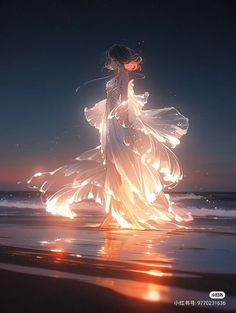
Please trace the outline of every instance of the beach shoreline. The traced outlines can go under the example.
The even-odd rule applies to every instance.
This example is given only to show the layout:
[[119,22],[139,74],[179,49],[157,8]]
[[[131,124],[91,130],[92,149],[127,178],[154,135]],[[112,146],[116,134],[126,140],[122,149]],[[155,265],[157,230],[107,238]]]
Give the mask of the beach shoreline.
[[[2,198],[0,216],[0,268],[1,290],[0,297],[0,313],[71,312],[138,312],[208,312],[234,312],[236,307],[236,277],[235,266],[236,254],[235,247],[236,226],[235,193],[227,194],[214,193],[207,196],[192,193],[188,194],[178,194],[173,197],[174,205],[196,214],[188,229],[160,229],[153,231],[141,231],[114,229],[101,230],[96,226],[103,219],[104,211],[92,202],[83,203],[78,209],[79,216],[72,220],[48,214],[33,194],[15,194],[11,192]],[[226,295],[222,304],[211,303],[210,291],[223,291]]]
[[[195,312],[234,312],[227,307],[227,300],[225,306],[203,306],[186,304],[182,305],[167,301],[163,296],[156,300],[155,290],[161,291],[168,287],[174,288],[182,288],[186,296],[183,300],[191,300],[188,296],[188,289],[195,290],[196,294],[200,292],[205,295],[205,299],[209,301],[208,292],[214,286],[221,286],[228,296],[235,296],[236,285],[235,274],[201,273],[171,270],[174,276],[150,277],[146,270],[150,264],[132,264],[99,259],[79,258],[68,253],[6,246],[0,246],[0,279],[2,284],[0,299],[3,313],[20,312],[24,313],[53,312],[98,312],[115,312],[119,313],[132,312],[152,312],[169,313],[194,311]],[[149,289],[147,294],[149,298],[141,299],[139,295],[128,296],[112,287],[110,283],[114,284],[121,279],[129,286],[135,288],[141,285],[156,286],[157,289]],[[84,277],[90,277],[92,283],[86,281]]]
[[[39,275],[25,274],[4,270],[0,269],[0,278],[2,287],[0,299],[1,303],[1,313],[10,313],[17,312],[21,313],[62,312],[79,312],[88,313],[97,312],[106,313],[111,312],[118,313],[133,312],[152,313],[156,312],[163,313],[188,312],[194,310],[194,312],[213,312],[212,308],[201,308],[185,306],[177,306],[173,304],[155,303],[130,298],[119,294],[107,288],[102,287],[79,281],[59,278],[45,277]],[[227,310],[229,313],[234,311]]]

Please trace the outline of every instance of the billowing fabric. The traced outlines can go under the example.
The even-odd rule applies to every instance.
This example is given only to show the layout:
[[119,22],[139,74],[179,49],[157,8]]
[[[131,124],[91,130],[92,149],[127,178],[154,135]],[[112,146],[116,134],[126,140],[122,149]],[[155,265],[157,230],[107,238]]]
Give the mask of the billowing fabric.
[[149,94],[134,94],[134,80],[130,81],[128,85],[128,99],[125,103],[121,101],[121,82],[117,76],[106,83],[107,98],[84,110],[85,116],[90,125],[98,129],[100,140],[100,145],[79,155],[74,162],[65,165],[51,172],[43,173],[36,173],[28,182],[32,184],[35,178],[40,176],[44,180],[39,188],[43,194],[47,194],[46,207],[47,211],[56,214],[73,218],[77,214],[72,210],[75,203],[88,199],[92,199],[103,206],[107,213],[111,211],[112,216],[120,227],[134,229],[157,229],[164,224],[170,224],[178,227],[193,219],[190,213],[186,213],[182,210],[173,206],[169,196],[165,191],[174,187],[183,178],[183,172],[180,163],[172,150],[180,143],[180,138],[187,133],[189,122],[188,118],[184,116],[174,107],[169,107],[158,109],[145,109]]

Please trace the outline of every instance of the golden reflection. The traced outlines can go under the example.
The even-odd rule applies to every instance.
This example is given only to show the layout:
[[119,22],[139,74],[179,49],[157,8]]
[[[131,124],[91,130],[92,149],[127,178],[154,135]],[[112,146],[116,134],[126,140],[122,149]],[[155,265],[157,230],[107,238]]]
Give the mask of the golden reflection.
[[49,251],[54,252],[59,252],[59,253],[63,251],[60,249],[52,249]]
[[[86,273],[82,280],[88,281],[100,286],[106,287],[124,295],[131,297],[148,301],[159,302],[171,302],[172,292],[166,281],[173,277],[173,263],[174,259],[161,252],[159,246],[166,242],[165,237],[169,235],[164,231],[153,232],[147,231],[142,232],[126,230],[125,231],[117,230],[112,231],[101,231],[99,234],[103,237],[98,239],[98,233],[95,235],[97,245],[94,245],[93,255],[89,258],[83,254],[83,250],[74,251],[75,247],[83,246],[89,242],[95,242],[95,238],[92,237],[88,238],[88,233],[83,231],[78,232],[78,239],[70,238],[59,238],[49,241],[41,241],[41,244],[47,246],[53,254],[54,258],[54,263],[62,263],[67,262],[74,263],[80,272],[80,264],[90,265],[92,267],[101,269],[100,276],[90,276],[90,272]],[[69,250],[75,252],[67,254]],[[65,252],[65,255],[60,254]]]
[[[161,300],[160,291],[161,290],[156,290],[156,285],[152,284],[148,284],[147,289],[147,291],[143,298],[144,300],[153,301],[157,301]],[[162,291],[166,290],[165,289],[165,288],[166,287],[162,288]]]
[[[152,239],[150,239],[150,232],[135,233],[127,231],[127,233],[121,232],[105,232],[104,244],[98,252],[98,258],[108,261],[125,261],[123,271],[133,274],[137,274],[131,279],[122,279],[102,277],[96,277],[96,284],[109,288],[124,295],[144,300],[158,302],[170,302],[170,288],[163,283],[163,279],[173,276],[172,271],[171,273],[173,259],[166,256],[158,251],[158,245],[160,241],[157,240],[153,243]],[[133,251],[133,260],[130,260],[130,256]],[[158,237],[156,233],[154,237]]]

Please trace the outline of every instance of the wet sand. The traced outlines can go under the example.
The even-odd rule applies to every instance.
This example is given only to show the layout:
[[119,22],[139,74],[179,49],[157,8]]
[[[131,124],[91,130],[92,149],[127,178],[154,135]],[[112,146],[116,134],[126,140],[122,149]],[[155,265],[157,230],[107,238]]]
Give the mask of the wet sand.
[[[72,220],[50,215],[34,200],[28,200],[13,194],[9,200],[3,200],[0,215],[0,276],[1,282],[0,313],[20,312],[24,313],[45,312],[138,312],[236,312],[236,273],[235,269],[236,259],[235,240],[236,236],[235,199],[230,195],[211,202],[200,195],[188,194],[179,194],[175,197],[176,205],[190,209],[194,206],[194,211],[197,215],[187,229],[162,229],[154,231],[135,231],[116,229],[102,230],[97,227],[104,218],[103,210],[91,203],[84,203],[79,209],[79,217]],[[219,305],[210,299],[209,292],[216,291],[225,291],[226,296]],[[220,206],[217,210],[213,208],[218,202]],[[220,195],[210,194],[209,197],[219,197]]]
[[[5,309],[0,312],[52,312],[80,312],[125,312],[187,312],[194,310],[194,312],[209,312],[217,310],[221,311],[234,312],[233,307],[234,303],[233,299],[236,294],[236,274],[209,273],[178,270],[171,269],[171,276],[169,269],[159,265],[165,265],[165,261],[156,263],[156,267],[152,264],[152,271],[155,275],[150,275],[150,261],[144,260],[138,264],[123,262],[85,258],[75,255],[58,251],[47,251],[5,246],[0,246],[0,268],[6,268],[0,270],[1,287],[1,307]],[[227,295],[227,306],[220,306],[178,305],[165,298],[165,292],[168,293],[167,285],[172,287],[172,292],[176,293],[175,299],[190,300],[194,297],[187,293],[188,289],[195,291],[195,297],[199,294],[198,299],[209,301],[208,292],[219,286]],[[136,288],[137,294],[131,290],[130,295],[123,288]],[[111,282],[121,286],[120,290],[115,286],[110,286]],[[90,277],[90,283],[84,282],[85,277]],[[182,293],[178,293],[178,288],[183,289]],[[163,272],[167,275],[157,275]],[[140,294],[139,284],[142,286]]]
[[[174,305],[159,303],[153,303],[137,300],[118,294],[107,288],[100,287],[86,283],[73,280],[52,278],[19,273],[0,270],[1,290],[1,313],[16,312],[22,313],[63,312],[77,313],[80,312],[86,313],[87,312],[113,312],[115,313],[136,312],[157,313],[190,312],[190,307],[174,307]],[[194,312],[210,312],[208,309],[194,308]]]

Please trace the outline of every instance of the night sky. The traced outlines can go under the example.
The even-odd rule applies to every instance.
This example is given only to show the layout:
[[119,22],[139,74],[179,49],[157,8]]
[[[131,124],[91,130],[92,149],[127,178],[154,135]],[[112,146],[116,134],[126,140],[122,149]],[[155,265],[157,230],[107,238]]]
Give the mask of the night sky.
[[147,91],[151,94],[146,109],[173,106],[190,119],[189,131],[174,151],[180,160],[184,171],[184,178],[174,190],[179,191],[236,191],[236,148],[235,139],[236,133],[235,76],[236,72],[235,9],[232,1],[191,1],[175,0],[147,1],[31,1],[2,1],[0,5],[0,39],[1,43],[0,56],[0,103],[1,107],[0,122],[0,190],[11,190],[26,189],[26,181],[34,172],[52,170],[71,161],[82,152],[99,144],[98,131],[90,126],[85,119],[83,112],[85,106],[89,107],[105,97],[105,80],[87,85],[76,95],[75,88],[86,81],[106,74],[102,69],[106,50],[115,42],[123,42],[141,54],[144,60],[142,71],[147,79],[137,81],[135,87],[136,93]]

